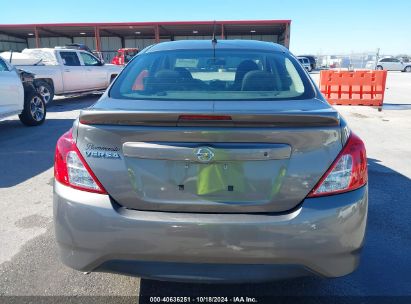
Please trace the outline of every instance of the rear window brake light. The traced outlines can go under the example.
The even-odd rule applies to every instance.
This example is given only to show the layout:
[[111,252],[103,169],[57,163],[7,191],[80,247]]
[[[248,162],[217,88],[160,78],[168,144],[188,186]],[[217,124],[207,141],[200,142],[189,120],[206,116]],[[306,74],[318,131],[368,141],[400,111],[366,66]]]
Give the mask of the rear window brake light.
[[232,119],[232,117],[228,115],[198,115],[184,114],[186,115],[181,115],[179,116],[179,120],[202,121],[231,121]]

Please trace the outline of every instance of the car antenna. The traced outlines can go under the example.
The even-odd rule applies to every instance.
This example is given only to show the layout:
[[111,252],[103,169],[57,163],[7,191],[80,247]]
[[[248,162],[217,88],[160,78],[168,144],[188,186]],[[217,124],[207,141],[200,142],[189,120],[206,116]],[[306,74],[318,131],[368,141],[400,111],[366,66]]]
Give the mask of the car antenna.
[[216,22],[215,20],[213,26],[213,30],[212,41],[213,45],[217,44],[216,33]]
[[214,21],[213,29],[212,42],[211,40],[213,47],[213,54],[214,64],[216,59],[215,52],[215,48],[217,43],[216,34],[216,21]]

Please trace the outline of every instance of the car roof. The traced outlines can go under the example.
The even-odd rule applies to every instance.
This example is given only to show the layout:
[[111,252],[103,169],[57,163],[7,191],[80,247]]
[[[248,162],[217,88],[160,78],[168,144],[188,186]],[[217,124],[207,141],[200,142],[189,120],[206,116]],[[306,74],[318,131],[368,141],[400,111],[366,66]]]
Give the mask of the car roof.
[[[267,42],[252,40],[217,40],[217,42],[215,45],[216,49],[238,49],[257,50],[270,51],[285,52],[289,53],[288,49],[281,45],[271,42]],[[212,49],[213,45],[211,38],[210,40],[185,40],[165,42],[159,43],[152,46],[146,50],[147,53],[161,51],[177,50],[198,49]]]

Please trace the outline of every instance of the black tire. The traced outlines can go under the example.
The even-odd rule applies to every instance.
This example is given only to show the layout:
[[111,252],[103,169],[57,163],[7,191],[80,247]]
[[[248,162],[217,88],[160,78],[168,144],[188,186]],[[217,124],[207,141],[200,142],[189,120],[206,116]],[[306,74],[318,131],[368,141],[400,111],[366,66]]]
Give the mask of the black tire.
[[46,115],[46,105],[41,95],[37,91],[32,90],[32,91],[26,93],[25,95],[24,108],[22,112],[19,116],[20,121],[27,126],[36,126],[40,125],[45,121]]
[[404,70],[404,72],[411,72],[411,66],[406,66]]
[[54,89],[52,85],[46,81],[42,80],[39,80],[35,82],[35,85],[38,92],[42,97],[46,105],[50,104],[53,101],[54,97]]
[[376,70],[383,70],[383,67],[379,65],[376,67]]

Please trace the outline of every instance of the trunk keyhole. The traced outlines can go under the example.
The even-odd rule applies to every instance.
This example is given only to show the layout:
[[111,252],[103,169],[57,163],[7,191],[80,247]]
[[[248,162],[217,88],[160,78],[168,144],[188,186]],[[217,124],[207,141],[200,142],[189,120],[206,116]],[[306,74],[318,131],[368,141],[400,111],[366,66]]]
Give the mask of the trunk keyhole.
[[184,185],[178,185],[178,189],[181,191],[184,191]]
[[233,190],[234,192],[234,186],[230,185],[228,187],[228,191],[232,192]]

